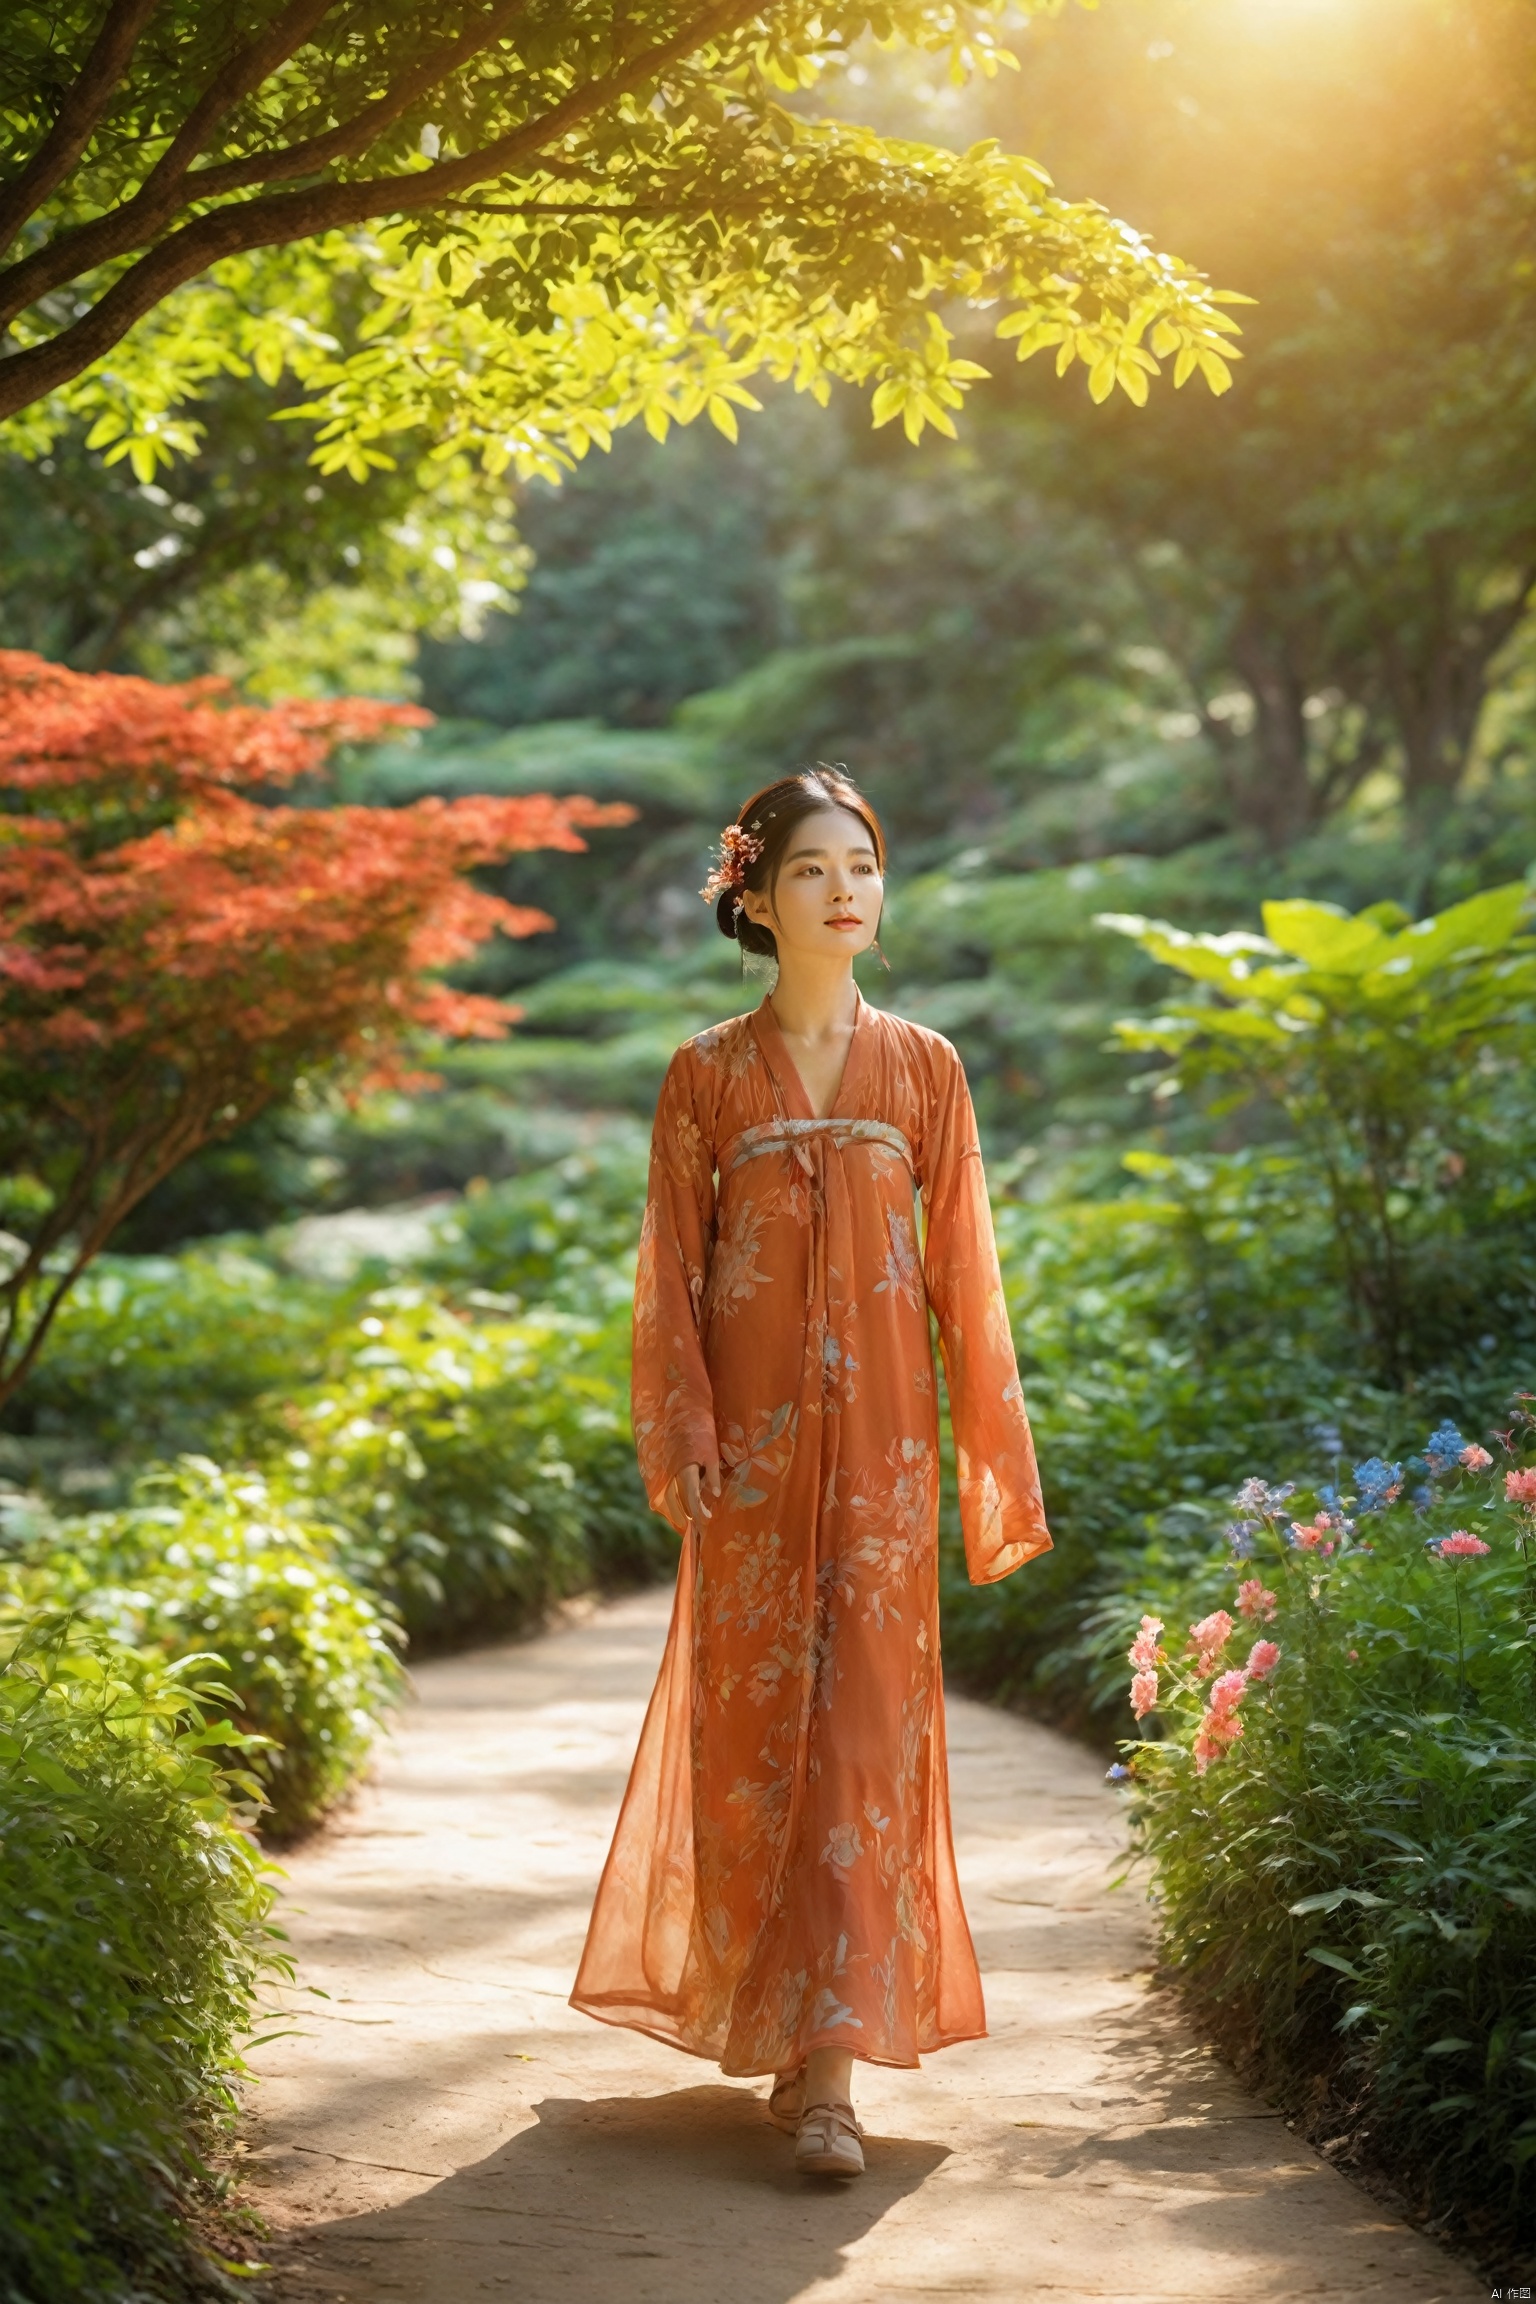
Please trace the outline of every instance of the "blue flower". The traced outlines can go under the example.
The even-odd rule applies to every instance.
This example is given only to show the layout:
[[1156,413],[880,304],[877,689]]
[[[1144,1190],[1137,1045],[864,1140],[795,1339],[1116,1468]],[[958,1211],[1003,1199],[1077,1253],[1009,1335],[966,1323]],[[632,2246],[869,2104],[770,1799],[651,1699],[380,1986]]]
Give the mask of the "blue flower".
[[1242,1520],[1228,1525],[1225,1531],[1226,1540],[1234,1558],[1245,1559],[1252,1557],[1256,1548],[1254,1539],[1261,1522]]
[[1362,1514],[1379,1511],[1398,1499],[1402,1489],[1403,1469],[1401,1463],[1389,1464],[1379,1457],[1373,1457],[1354,1467],[1358,1509]]
[[1423,1451],[1424,1459],[1430,1473],[1437,1477],[1445,1475],[1456,1468],[1467,1445],[1465,1438],[1453,1422],[1445,1419],[1430,1436]]
[[1131,1777],[1132,1771],[1126,1764],[1116,1763],[1109,1768],[1106,1773],[1106,1780],[1112,1782],[1124,1781]]
[[1318,1422],[1309,1427],[1309,1436],[1321,1454],[1334,1459],[1343,1454],[1343,1442],[1342,1435],[1337,1425],[1327,1422]]
[[1412,1491],[1411,1499],[1415,1507],[1421,1512],[1428,1508],[1434,1501],[1434,1489],[1427,1483],[1422,1483]]

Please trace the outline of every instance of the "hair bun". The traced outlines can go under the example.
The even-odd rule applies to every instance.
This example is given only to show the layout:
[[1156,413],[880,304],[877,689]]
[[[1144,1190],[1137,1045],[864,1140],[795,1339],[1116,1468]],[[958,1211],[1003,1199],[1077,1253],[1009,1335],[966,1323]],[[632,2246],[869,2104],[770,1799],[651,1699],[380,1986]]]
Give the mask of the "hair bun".
[[738,923],[740,911],[740,899],[732,890],[726,890],[719,895],[715,908],[718,927],[722,934],[734,940],[738,939]]

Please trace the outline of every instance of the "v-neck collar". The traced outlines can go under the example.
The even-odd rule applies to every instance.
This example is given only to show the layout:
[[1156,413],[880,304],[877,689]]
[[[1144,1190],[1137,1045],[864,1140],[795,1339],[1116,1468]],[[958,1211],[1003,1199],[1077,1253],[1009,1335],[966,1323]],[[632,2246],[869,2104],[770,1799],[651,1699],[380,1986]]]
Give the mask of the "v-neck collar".
[[856,1006],[852,1033],[842,1076],[827,1114],[817,1114],[780,1029],[768,994],[753,1013],[753,1022],[760,1047],[783,1104],[791,1117],[809,1120],[828,1120],[840,1116],[861,1065],[868,1036],[868,1004],[855,984]]

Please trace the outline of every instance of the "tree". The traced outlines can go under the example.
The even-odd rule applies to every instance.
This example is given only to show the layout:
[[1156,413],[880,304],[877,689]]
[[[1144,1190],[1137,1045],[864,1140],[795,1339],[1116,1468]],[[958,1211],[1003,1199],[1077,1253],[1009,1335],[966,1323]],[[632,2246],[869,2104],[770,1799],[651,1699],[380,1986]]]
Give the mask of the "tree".
[[525,849],[583,847],[579,828],[627,820],[630,811],[571,798],[429,800],[401,809],[280,805],[275,793],[321,771],[331,749],[426,720],[417,708],[352,700],[261,708],[237,704],[213,681],[172,688],[114,675],[80,676],[16,652],[0,652],[0,918],[0,1166],[14,1235],[0,1298],[0,1404],[31,1367],[62,1298],[123,1217],[179,1162],[284,1096],[305,1071],[339,1058],[376,1077],[398,1072],[406,1034],[499,1035],[513,1014],[500,1001],[454,991],[435,975],[495,932],[522,937],[551,923],[465,881],[465,872]]
[[[1234,324],[1204,281],[1092,204],[1061,199],[1034,165],[985,143],[959,154],[808,116],[803,96],[869,34],[946,55],[955,75],[997,69],[1004,0],[455,0],[385,11],[366,0],[267,0],[239,11],[209,0],[66,0],[12,12],[0,69],[0,118],[10,127],[12,165],[0,192],[1,418],[24,417],[14,436],[35,450],[68,414],[91,414],[93,445],[128,456],[142,477],[197,436],[179,407],[214,376],[252,366],[271,384],[288,368],[309,389],[326,462],[359,473],[388,465],[401,430],[423,430],[447,454],[471,445],[493,466],[551,470],[638,415],[657,431],[705,410],[729,432],[759,369],[824,395],[834,377],[875,384],[875,420],[946,428],[977,365],[957,357],[938,307],[946,298],[1004,305],[1020,351],[1055,348],[1060,367],[1084,360],[1096,399],[1120,387],[1138,402],[1164,359],[1224,390]],[[344,345],[317,322],[340,281],[372,305],[360,337]]]
[[1199,219],[1208,260],[1256,296],[1242,389],[1192,427],[1181,404],[1162,402],[1130,430],[1112,420],[1086,427],[1036,394],[1012,460],[1039,485],[1106,524],[1139,581],[1158,639],[1183,672],[1240,823],[1279,848],[1328,820],[1376,771],[1390,770],[1420,823],[1444,808],[1467,767],[1502,651],[1527,614],[1536,575],[1536,296],[1528,254],[1536,212],[1536,149],[1528,91],[1536,61],[1536,20],[1522,0],[1353,0],[1330,10],[1238,11],[1211,0],[1151,0],[1134,14],[1033,26],[1023,102],[995,93],[977,124],[1028,135],[1065,183],[1084,173],[1175,239]]

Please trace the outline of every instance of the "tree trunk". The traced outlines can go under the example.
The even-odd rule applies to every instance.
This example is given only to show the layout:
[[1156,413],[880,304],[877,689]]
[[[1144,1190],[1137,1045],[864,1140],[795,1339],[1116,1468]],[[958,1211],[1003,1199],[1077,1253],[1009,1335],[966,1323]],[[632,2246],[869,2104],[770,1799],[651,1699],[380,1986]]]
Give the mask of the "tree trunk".
[[1234,808],[1242,825],[1258,834],[1270,850],[1281,851],[1314,827],[1316,804],[1310,775],[1307,724],[1303,709],[1308,690],[1282,636],[1265,634],[1247,621],[1234,636],[1231,659],[1254,699],[1256,718],[1250,761],[1229,780]]
[[1384,633],[1381,652],[1386,696],[1402,749],[1404,801],[1412,817],[1431,818],[1449,806],[1464,774],[1487,696],[1493,662],[1527,612],[1536,571],[1523,568],[1503,603],[1481,612],[1461,608],[1456,599],[1449,537],[1436,537],[1426,547],[1429,569],[1424,618],[1417,634],[1395,626]]

